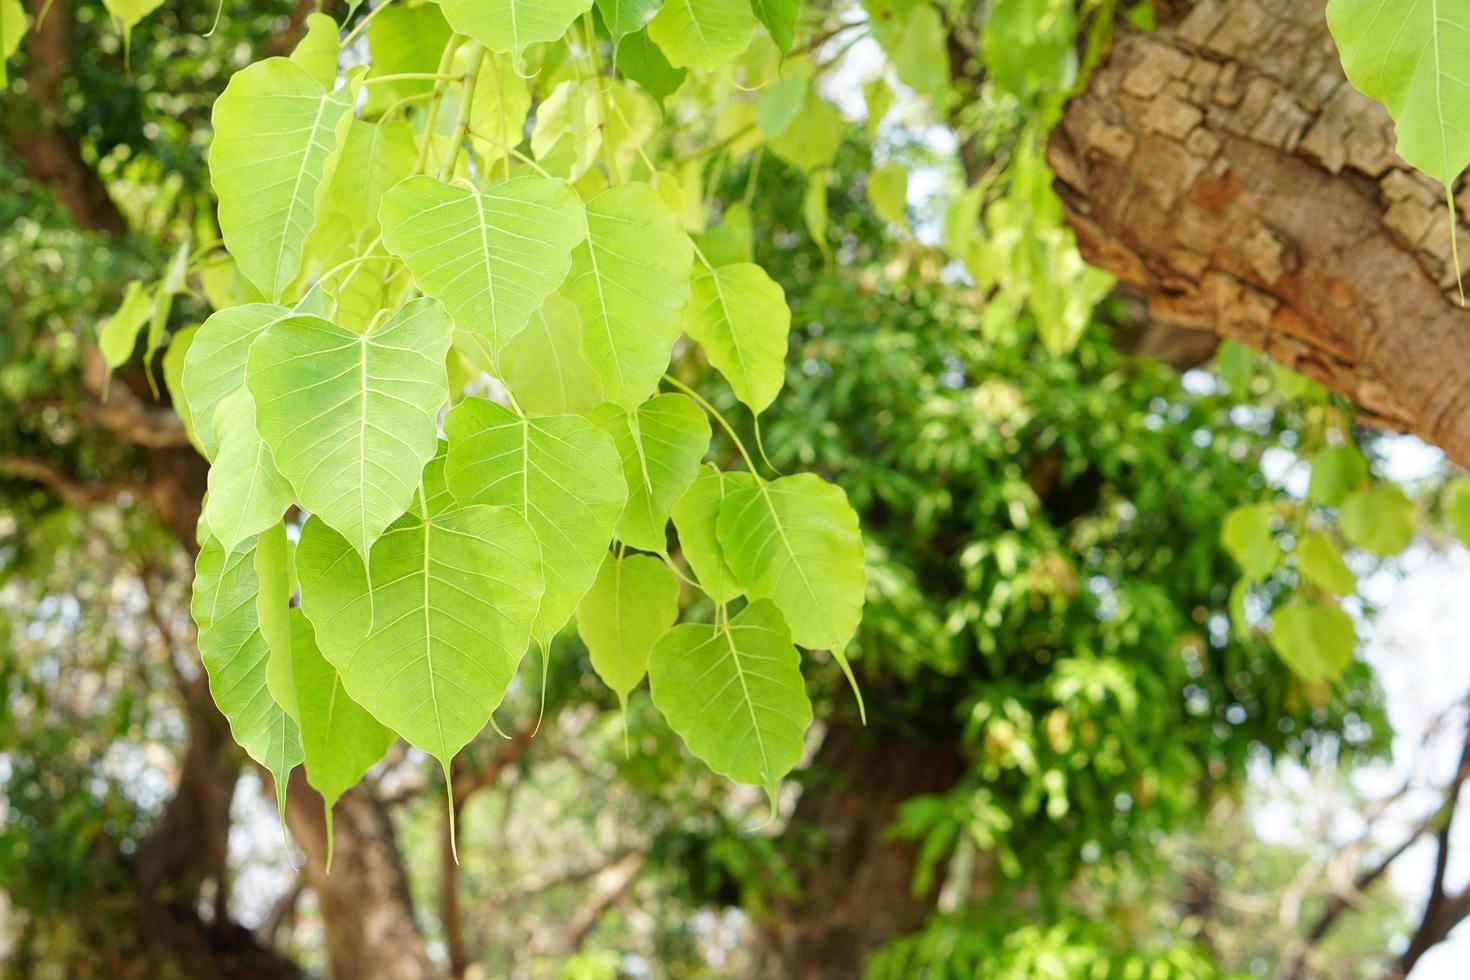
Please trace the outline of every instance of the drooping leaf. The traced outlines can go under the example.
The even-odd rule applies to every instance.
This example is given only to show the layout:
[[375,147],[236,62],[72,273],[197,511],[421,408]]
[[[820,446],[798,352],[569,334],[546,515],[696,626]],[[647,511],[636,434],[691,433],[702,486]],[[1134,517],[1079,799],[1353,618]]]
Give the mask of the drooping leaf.
[[479,42],[492,51],[520,56],[531,44],[558,40],[565,34],[572,23],[592,6],[593,0],[493,0],[437,0],[453,29]]
[[1237,507],[1229,513],[1222,525],[1221,542],[1236,564],[1240,566],[1245,577],[1254,581],[1264,579],[1278,563],[1281,553],[1271,529],[1271,522],[1275,514],[1275,507],[1270,502]]
[[524,518],[509,508],[476,506],[451,509],[426,518],[418,508],[404,516],[372,546],[371,575],[349,542],[314,516],[305,524],[297,554],[304,615],[311,621],[323,657],[336,668],[346,693],[379,721],[447,767],[454,754],[480,732],[501,700],[527,648],[542,590],[540,551],[534,531]]
[[217,311],[201,325],[185,358],[182,379],[182,386],[198,439],[207,459],[213,460],[220,449],[214,430],[214,417],[219,404],[237,390],[243,390],[247,356],[251,346],[270,324],[292,313],[288,308],[269,304],[247,304]]
[[752,263],[740,263],[699,270],[693,277],[691,300],[686,312],[684,329],[704,347],[711,363],[727,378],[737,397],[757,414],[766,409],[783,386],[790,316],[783,289],[759,266]]
[[608,402],[593,413],[592,421],[612,436],[622,463],[622,472],[628,488],[627,504],[614,531],[620,540],[639,549],[663,553],[666,549],[666,527],[673,506],[695,480],[701,460],[708,449],[711,432],[707,417],[689,398],[678,394],[660,394],[630,412]]
[[1353,445],[1321,450],[1312,458],[1308,494],[1310,499],[1332,507],[1340,506],[1348,496],[1364,485],[1370,475],[1368,465],[1360,450]]
[[749,44],[752,29],[756,22],[749,0],[666,0],[659,12],[647,25],[648,34],[674,67],[722,70],[727,62],[743,53]]
[[18,49],[27,28],[27,16],[19,0],[0,0],[0,91],[8,85],[6,62]]
[[1413,504],[1399,487],[1389,484],[1356,491],[1343,502],[1340,516],[1343,535],[1350,544],[1382,556],[1396,555],[1408,546],[1414,535],[1416,526],[1416,512]]
[[227,551],[232,551],[239,543],[260,533],[278,522],[295,498],[291,485],[277,470],[272,454],[257,431],[255,404],[249,392],[241,387],[221,402],[214,416],[214,439],[219,448],[208,475],[208,495],[204,509],[204,522]]
[[346,138],[361,75],[360,70],[351,73],[343,85],[330,93],[307,69],[287,58],[270,58],[237,71],[213,107],[214,138],[210,155],[211,178],[219,200],[219,221],[225,243],[246,276],[272,301],[277,303],[300,271],[304,247]]
[[778,50],[783,53],[789,50],[794,39],[795,28],[801,12],[801,0],[751,0],[751,6],[756,16],[767,29]]
[[620,41],[624,36],[641,30],[663,4],[663,0],[596,0],[596,7],[614,41]]
[[514,148],[522,142],[525,121],[531,106],[531,94],[526,82],[517,72],[514,56],[485,52],[485,63],[474,91],[470,118],[471,136],[477,150],[488,165],[508,157],[506,148]]
[[735,488],[727,495],[721,507],[716,533],[727,564],[752,599],[771,599],[781,611],[797,644],[809,648],[827,648],[840,656],[860,623],[866,583],[863,546],[856,515],[841,488],[805,473]]
[[697,478],[675,504],[671,515],[678,535],[681,552],[695,574],[702,588],[715,603],[726,603],[742,594],[743,586],[728,566],[718,539],[718,518],[724,500],[738,490],[754,487],[755,477],[747,472],[722,472],[710,463],[700,467]]
[[564,279],[571,264],[572,248],[586,235],[582,203],[566,182],[533,176],[515,177],[479,193],[418,175],[401,182],[384,196],[380,212],[385,245],[406,263],[420,289],[443,302],[458,329],[485,335],[497,356]]
[[868,198],[879,217],[908,230],[907,207],[908,171],[901,163],[891,162],[874,169],[868,176],[866,189]]
[[770,149],[778,157],[797,169],[812,171],[828,166],[833,160],[841,140],[842,122],[836,111],[813,89],[809,89],[801,108],[782,133],[769,142]]
[[286,782],[289,772],[303,760],[297,725],[269,693],[266,676],[269,648],[259,626],[257,603],[260,584],[254,564],[254,544],[237,548],[228,555],[218,541],[204,534],[196,564],[191,610],[198,629],[198,643],[213,699],[230,724],[232,737],[246,752],[272,774],[279,809],[284,820]]
[[164,273],[155,287],[154,298],[150,315],[144,355],[144,362],[150,385],[154,385],[152,366],[154,355],[162,348],[167,326],[172,311],[173,297],[185,289],[191,242],[187,237],[177,248]]
[[647,555],[628,555],[621,558],[608,553],[590,590],[583,596],[577,608],[577,628],[598,676],[617,696],[625,711],[628,694],[640,683],[648,667],[649,655],[656,641],[673,626],[678,617],[678,583],[670,569],[660,559]]
[[778,80],[763,91],[756,107],[756,123],[762,133],[768,137],[778,136],[788,128],[800,112],[806,100],[812,81],[813,72],[808,61],[799,61]]
[[672,346],[681,331],[680,316],[689,299],[692,246],[674,213],[655,189],[644,183],[629,183],[600,193],[586,206],[586,240],[576,248],[565,293],[575,303],[582,318],[582,349],[587,359],[600,374],[609,400],[630,409],[652,394],[668,364]]
[[188,351],[201,327],[201,324],[192,324],[176,332],[170,341],[162,360],[162,375],[174,410],[184,425],[188,439],[200,455],[204,455],[203,446],[195,432],[193,419],[183,388],[183,371]]
[[103,0],[103,5],[118,23],[123,35],[125,64],[130,61],[130,38],[132,29],[146,17],[162,5],[163,0]]
[[1329,0],[1326,11],[1327,22],[1338,47],[1345,73],[1358,90],[1384,104],[1395,123],[1398,154],[1412,165],[1448,187],[1470,163],[1470,129],[1464,122],[1470,115],[1470,9],[1451,0]]
[[1340,550],[1332,540],[1320,532],[1312,532],[1302,536],[1297,543],[1295,551],[1298,571],[1309,581],[1336,595],[1349,595],[1356,590],[1356,578],[1343,560]]
[[1298,595],[1273,611],[1269,638],[1272,647],[1292,671],[1308,683],[1318,683],[1333,679],[1350,664],[1356,641],[1356,633],[1351,617],[1336,606],[1313,605]]
[[254,566],[259,584],[256,601],[259,628],[268,648],[266,684],[273,698],[299,726],[300,718],[292,672],[291,628],[289,619],[290,603],[294,591],[292,550],[282,522],[278,521],[255,539]]
[[882,122],[892,105],[894,98],[893,92],[885,80],[879,77],[865,84],[863,89],[867,113],[865,126],[870,138],[876,138]]
[[[939,102],[948,90],[950,82],[950,66],[948,48],[948,34],[938,8],[926,3],[918,6],[910,13],[888,48],[896,73],[901,81],[920,95]],[[986,41],[994,28],[986,30]]]
[[650,38],[646,27],[622,38],[618,45],[615,57],[617,68],[628,78],[636,82],[660,104],[681,86],[687,73],[685,69],[674,67],[661,50]]
[[1444,507],[1445,515],[1451,527],[1461,542],[1470,545],[1470,480],[1461,479],[1450,484],[1446,491]]
[[313,12],[306,17],[306,32],[290,55],[290,59],[303,67],[326,89],[335,88],[339,50],[339,29],[335,20],[323,13]]
[[144,292],[140,281],[130,281],[118,310],[98,328],[98,346],[110,371],[128,363],[136,346],[139,333],[151,315],[153,299]]
[[290,609],[292,679],[299,708],[300,728],[307,782],[323,796],[328,828],[328,863],[330,867],[332,808],[341,795],[354,786],[395,740],[394,732],[379,723],[348,695],[335,668],[321,654],[312,625],[299,608]]
[[301,505],[348,538],[361,555],[366,555],[374,540],[409,507],[424,467],[437,449],[437,417],[448,396],[445,360],[453,328],[439,303],[427,298],[413,301],[367,334],[354,333],[320,318],[294,315],[270,324],[248,353],[247,385],[255,400],[259,432],[273,454],[278,471],[289,480]]
[[530,140],[532,152],[543,168],[553,175],[575,182],[583,176],[597,159],[603,139],[602,105],[598,80],[565,80],[558,85],[537,110],[535,126]]
[[740,782],[763,786],[773,797],[778,783],[801,759],[805,733],[813,718],[790,633],[777,607],[769,601],[756,601],[723,625],[689,624],[674,627],[655,644],[649,660],[650,689],[655,704],[692,752],[717,773]]
[[510,507],[527,518],[540,540],[545,588],[533,631],[544,650],[575,610],[579,601],[593,581],[627,497],[618,454],[610,437],[584,418],[568,415],[526,419],[486,399],[471,396],[452,408],[443,422],[450,443],[444,476],[449,490],[462,505],[480,504]]
[[580,315],[572,301],[554,293],[531,317],[527,328],[515,336],[506,347],[501,358],[502,380],[524,411],[533,416],[574,414],[587,415],[605,400],[601,378],[581,352],[582,327]]

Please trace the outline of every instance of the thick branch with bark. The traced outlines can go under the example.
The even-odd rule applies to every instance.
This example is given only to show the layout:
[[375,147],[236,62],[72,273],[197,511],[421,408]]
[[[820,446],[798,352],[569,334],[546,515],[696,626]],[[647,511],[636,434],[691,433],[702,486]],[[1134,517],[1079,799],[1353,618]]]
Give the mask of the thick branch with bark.
[[[1085,257],[1143,293],[1154,321],[1242,340],[1358,403],[1373,421],[1417,434],[1463,465],[1470,460],[1470,315],[1456,300],[1444,191],[1395,156],[1393,128],[1385,111],[1347,84],[1326,25],[1323,0],[1200,0],[1166,5],[1157,32],[1123,31],[1081,95],[1071,100],[1049,146],[1057,186]],[[1459,255],[1470,261],[1470,234],[1460,231]]]

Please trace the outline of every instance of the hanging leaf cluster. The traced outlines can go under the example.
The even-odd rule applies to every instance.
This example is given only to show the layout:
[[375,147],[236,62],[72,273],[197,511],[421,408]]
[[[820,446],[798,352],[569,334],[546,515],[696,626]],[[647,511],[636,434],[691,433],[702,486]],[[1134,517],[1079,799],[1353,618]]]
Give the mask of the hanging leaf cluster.
[[[811,474],[763,475],[736,438],[744,465],[724,471],[711,462],[711,419],[736,432],[698,391],[668,373],[675,348],[701,354],[754,416],[769,408],[782,385],[790,319],[783,289],[742,249],[710,249],[700,188],[702,152],[660,139],[661,100],[681,84],[724,85],[735,70],[774,80],[797,25],[797,3],[737,0],[606,3],[587,0],[403,0],[374,7],[345,38],[334,20],[314,14],[294,54],[252,63],[234,75],[214,107],[210,166],[223,248],[192,265],[185,247],[173,290],[197,267],[215,313],[174,340],[164,371],[196,445],[211,463],[192,606],[211,689],[239,744],[274,776],[279,805],[295,765],[331,806],[400,736],[443,766],[491,722],[531,648],[547,658],[560,631],[578,630],[599,675],[623,704],[647,675],[653,702],[692,752],[718,773],[771,792],[799,760],[812,716],[797,648],[830,650],[840,663],[861,619],[866,577],[858,518],[840,488]],[[123,364],[159,300],[137,289],[101,334],[109,365]],[[760,37],[763,63],[735,65]]]

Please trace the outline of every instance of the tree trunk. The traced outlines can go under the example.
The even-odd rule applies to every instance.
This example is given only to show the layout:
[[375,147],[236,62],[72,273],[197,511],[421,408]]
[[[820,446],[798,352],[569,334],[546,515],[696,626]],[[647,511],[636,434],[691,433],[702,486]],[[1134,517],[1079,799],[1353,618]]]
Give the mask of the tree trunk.
[[292,775],[288,793],[287,820],[294,837],[307,854],[306,877],[319,902],[324,928],[330,980],[437,980],[448,976],[430,957],[416,921],[406,879],[388,813],[364,785],[353,789],[338,800],[334,810],[334,856],[330,875],[325,870],[327,843],[322,799],[307,783],[299,767]]
[[[1111,53],[1068,107],[1049,144],[1057,187],[1085,257],[1143,293],[1152,319],[1177,328],[1208,331],[1248,343],[1358,403],[1371,421],[1415,433],[1464,466],[1470,459],[1470,316],[1458,305],[1444,189],[1411,169],[1394,152],[1394,132],[1386,111],[1347,84],[1325,21],[1323,0],[1201,0],[1161,4],[1159,29],[1150,34],[1121,30]],[[1470,261],[1470,234],[1459,231],[1460,262]]]
[[912,887],[919,846],[886,837],[902,802],[917,795],[942,792],[955,786],[964,768],[953,745],[919,746],[839,723],[829,731],[809,773],[786,838],[808,856],[805,863],[798,857],[799,897],[778,900],[769,919],[761,924],[753,975],[774,980],[850,980],[861,975],[864,961],[874,949],[920,928],[938,900],[938,883],[920,895]]

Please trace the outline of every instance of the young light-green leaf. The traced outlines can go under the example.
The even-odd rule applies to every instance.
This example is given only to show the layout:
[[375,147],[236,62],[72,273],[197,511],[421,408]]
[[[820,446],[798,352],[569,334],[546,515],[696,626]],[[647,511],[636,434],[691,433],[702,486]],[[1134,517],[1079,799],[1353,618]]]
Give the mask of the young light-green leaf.
[[1264,579],[1278,563],[1281,553],[1271,529],[1271,521],[1275,514],[1275,506],[1269,503],[1237,506],[1226,517],[1221,530],[1221,543],[1249,580],[1256,581]]
[[1398,154],[1414,166],[1449,187],[1470,162],[1470,37],[1470,8],[1455,0],[1329,0],[1326,11],[1327,22],[1337,44],[1345,73],[1357,89],[1384,104],[1395,122]]
[[626,35],[641,30],[663,4],[663,0],[596,0],[596,7],[614,40],[619,41]]
[[492,51],[520,56],[530,44],[559,40],[575,20],[592,7],[592,0],[443,0],[437,1],[454,30],[479,42]]
[[647,26],[648,34],[675,67],[720,70],[731,60],[743,53],[749,45],[752,30],[756,22],[749,0],[666,0],[661,9]]
[[609,400],[631,409],[651,396],[667,366],[673,344],[681,330],[681,314],[689,300],[693,249],[676,215],[654,188],[642,183],[628,183],[601,193],[586,206],[586,241],[577,246],[565,294],[575,302],[583,320],[582,349],[587,359],[600,374]]
[[577,606],[577,628],[599,677],[616,695],[625,711],[628,694],[639,684],[647,670],[650,653],[655,643],[673,626],[678,617],[679,585],[671,570],[660,559],[647,555],[628,555],[621,558],[608,553],[592,586]]
[[291,484],[279,473],[270,450],[257,431],[255,405],[249,392],[240,387],[222,402],[214,416],[214,437],[219,450],[208,474],[208,494],[204,508],[204,522],[227,551],[233,551],[237,544],[262,532],[280,521],[284,512],[296,500]]
[[564,280],[571,265],[572,248],[586,235],[582,204],[573,189],[563,181],[527,175],[499,183],[481,193],[417,175],[399,183],[384,196],[380,212],[384,240],[389,250],[404,260],[421,290],[442,301],[458,329],[486,336],[496,355],[525,327],[531,315]]
[[616,525],[616,536],[625,543],[639,549],[661,553],[666,551],[666,527],[672,508],[696,478],[700,462],[708,449],[711,433],[708,418],[689,398],[679,394],[663,394],[647,401],[631,413],[609,402],[595,411],[591,420],[611,435],[622,462],[622,472],[628,488],[627,505]]
[[734,780],[764,787],[773,797],[778,783],[800,760],[812,713],[789,630],[775,604],[757,600],[723,625],[688,624],[675,627],[655,644],[649,662],[650,689],[655,704],[692,752],[716,772]]
[[[391,188],[412,173],[417,159],[416,138],[409,124],[400,120],[378,123],[354,120],[349,128],[344,149],[329,190],[328,205],[347,217],[360,240],[372,239],[379,227],[379,208],[383,195]],[[382,263],[370,263],[368,271],[379,280],[386,266]]]
[[139,333],[149,319],[153,306],[152,298],[144,291],[141,282],[130,281],[118,310],[101,324],[98,330],[98,345],[109,370],[114,370],[126,363],[131,357],[136,346]]
[[1356,633],[1351,617],[1336,606],[1313,605],[1298,595],[1273,611],[1269,639],[1272,647],[1291,670],[1308,683],[1318,683],[1335,678],[1349,665],[1356,642]]
[[710,361],[728,380],[738,399],[758,414],[770,405],[783,385],[790,317],[784,291],[761,267],[752,263],[738,263],[700,270],[693,278],[691,301],[686,312],[684,326],[687,333],[704,346]]
[[224,241],[243,273],[273,302],[278,302],[301,269],[304,248],[346,137],[356,99],[361,70],[349,74],[349,81],[331,93],[306,68],[286,58],[269,58],[235,73],[213,107],[214,138],[210,154],[211,179],[219,200],[219,221]]
[[779,51],[784,53],[789,50],[794,39],[795,28],[801,12],[801,0],[751,0],[751,7],[756,16],[766,28]]
[[290,59],[305,68],[326,89],[334,88],[336,82],[339,51],[339,29],[335,19],[325,14],[316,11],[306,17],[306,32],[290,55]]
[[358,334],[314,316],[291,316],[272,323],[249,351],[247,385],[255,400],[259,432],[271,450],[278,470],[290,481],[302,506],[340,532],[365,556],[376,538],[408,509],[424,468],[437,449],[437,417],[448,396],[445,360],[453,329],[440,303],[426,298],[411,302],[368,334]]
[[254,541],[227,554],[220,542],[205,534],[197,560],[191,610],[198,629],[198,643],[213,698],[229,722],[233,738],[246,752],[272,774],[279,810],[284,814],[286,783],[290,771],[303,760],[297,725],[269,692],[266,677],[269,648],[259,624],[257,604],[260,583],[254,564]]
[[1382,556],[1396,555],[1406,547],[1413,538],[1416,526],[1416,512],[1413,504],[1397,485],[1388,484],[1368,487],[1351,494],[1343,503],[1340,516],[1343,535],[1350,544]]
[[462,505],[480,504],[510,507],[527,518],[540,540],[545,588],[533,631],[543,650],[571,617],[584,593],[592,585],[627,497],[617,452],[610,437],[586,419],[570,415],[526,419],[486,399],[471,396],[452,408],[443,422],[450,445],[444,473],[448,489]]
[[715,603],[726,603],[742,594],[744,587],[729,568],[718,540],[718,521],[720,510],[726,497],[736,491],[753,487],[756,478],[748,472],[722,472],[711,463],[701,465],[697,478],[675,504],[671,515],[678,535],[681,552],[695,574],[702,588]]
[[323,657],[337,669],[346,693],[382,723],[447,767],[454,754],[480,732],[501,700],[527,648],[542,591],[540,551],[534,531],[524,518],[509,508],[476,506],[451,509],[426,518],[418,509],[402,518],[372,546],[371,575],[348,541],[314,516],[305,524],[297,554],[303,610],[313,626]]
[[19,47],[22,38],[27,28],[27,20],[25,12],[19,0],[0,0],[0,90],[4,89],[8,84],[6,63]]
[[779,607],[797,644],[809,648],[828,648],[840,657],[861,621],[866,581],[863,546],[857,517],[842,489],[811,474],[797,474],[768,482],[759,479],[728,494],[721,508],[716,534],[727,563],[752,599],[770,599]]
[[572,301],[554,293],[531,317],[527,328],[510,340],[501,357],[502,380],[523,410],[533,416],[574,414],[587,415],[605,400],[601,379],[581,350],[582,326],[580,315]]
[[1297,569],[1307,580],[1336,595],[1349,595],[1356,590],[1356,578],[1344,561],[1336,544],[1321,532],[1311,532],[1302,536],[1296,546],[1295,553]]
[[213,460],[219,452],[219,443],[215,434],[214,417],[219,405],[235,391],[244,389],[247,356],[252,344],[272,323],[291,314],[288,308],[269,304],[248,304],[217,311],[201,325],[186,355],[182,375],[182,386],[197,437],[207,459]]

